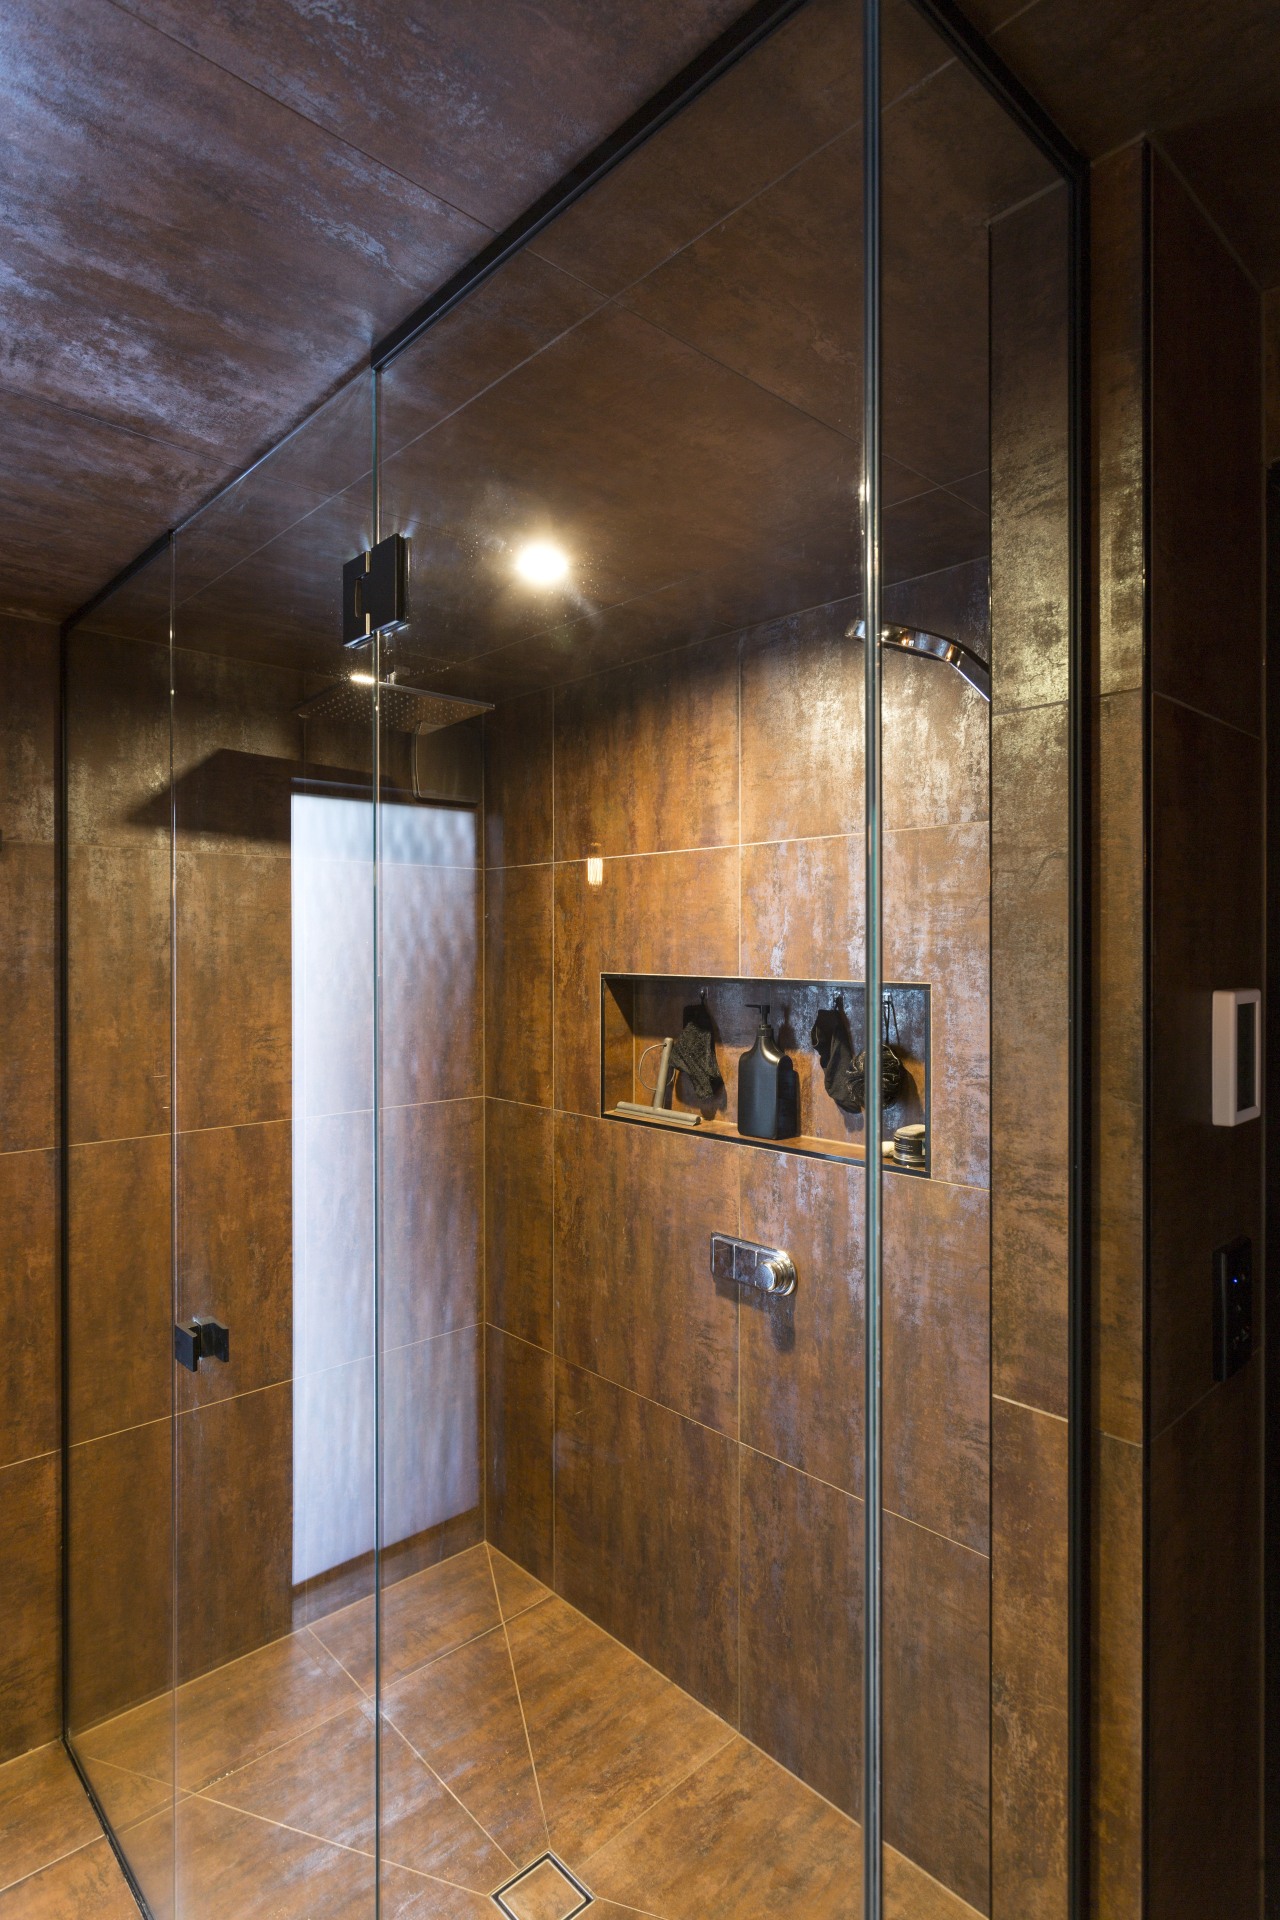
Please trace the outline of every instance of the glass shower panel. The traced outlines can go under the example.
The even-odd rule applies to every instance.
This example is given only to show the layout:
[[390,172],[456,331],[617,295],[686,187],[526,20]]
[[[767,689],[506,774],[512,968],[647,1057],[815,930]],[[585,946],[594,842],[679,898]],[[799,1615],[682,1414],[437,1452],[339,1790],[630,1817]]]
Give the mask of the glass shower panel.
[[885,981],[928,984],[932,1067],[921,1112],[907,1114],[887,1051],[883,1119],[889,1152],[882,1165],[882,1794],[886,1909],[913,1912],[946,1889],[946,1912],[1066,1914],[1066,1641],[1068,737],[1069,545],[1067,191],[1055,169],[1004,108],[909,5],[883,8],[882,113],[881,935]]
[[177,1763],[178,1787],[177,1910],[182,1920],[219,1920],[304,1882],[309,1910],[374,1914],[376,1893],[375,1630],[376,1489],[374,1008],[375,924],[374,701],[342,639],[342,567],[372,536],[371,376],[357,380],[176,536],[173,684],[173,781],[175,852],[176,1320],[197,1330],[198,1365],[175,1364]]
[[[514,1912],[566,1912],[581,1895],[674,1919],[790,1909],[824,1917],[860,1915],[862,1117],[848,1082],[862,1039],[862,650],[851,632],[861,609],[861,12],[843,1],[803,7],[379,375],[379,533],[410,541],[408,621],[380,640],[380,978],[383,1805],[426,1763],[454,1796],[454,1812],[406,1863],[485,1897],[502,1889]],[[761,1003],[790,1071],[772,1073],[782,1112],[768,1141],[739,1128],[739,1060],[754,1047]],[[919,995],[902,1019],[923,1045]],[[666,1040],[677,1064],[654,1099]]]
[[72,1748],[107,1817],[121,1834],[139,1886],[157,1914],[172,1910],[174,1759],[172,1256],[171,1097],[170,556],[167,548],[67,635],[64,654],[66,1019],[65,1041],[66,1507],[65,1720]]

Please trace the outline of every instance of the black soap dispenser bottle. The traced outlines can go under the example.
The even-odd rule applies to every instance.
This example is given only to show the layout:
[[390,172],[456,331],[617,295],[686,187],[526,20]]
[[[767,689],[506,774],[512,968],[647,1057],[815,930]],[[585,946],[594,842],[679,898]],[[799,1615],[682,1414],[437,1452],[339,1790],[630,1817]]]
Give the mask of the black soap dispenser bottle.
[[740,1057],[738,1068],[738,1130],[741,1135],[753,1138],[772,1139],[791,1137],[796,1131],[798,1082],[793,1063],[778,1046],[768,1019],[768,1003],[750,1003],[759,1014],[758,1030],[752,1047]]

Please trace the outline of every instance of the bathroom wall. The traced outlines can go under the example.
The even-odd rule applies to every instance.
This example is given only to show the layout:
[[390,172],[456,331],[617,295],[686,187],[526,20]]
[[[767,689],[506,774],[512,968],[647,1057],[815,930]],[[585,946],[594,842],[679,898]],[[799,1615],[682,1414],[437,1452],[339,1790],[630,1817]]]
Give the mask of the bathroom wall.
[[48,623],[5,616],[0,622],[0,975],[5,983],[0,999],[0,1539],[5,1543],[0,1559],[0,1762],[55,1737],[60,1724],[58,1597],[59,1549],[59,1294],[57,1260],[57,1128],[55,1018],[56,882],[54,835],[57,689],[57,629]]
[[1095,340],[1099,529],[1097,1084],[1096,1101],[1095,1883],[1100,1910],[1120,1915],[1255,1914],[1259,1898],[1261,1357],[1223,1385],[1212,1381],[1212,1249],[1241,1232],[1254,1240],[1256,1301],[1262,1298],[1261,1127],[1217,1130],[1209,1122],[1209,996],[1214,987],[1260,984],[1262,961],[1261,301],[1256,290],[1162,156],[1137,145],[1095,169]]
[[[858,979],[862,974],[861,649],[844,638],[854,608],[844,603],[506,703],[486,722],[486,1118],[488,1537],[851,1813],[859,1794],[862,1171],[848,1165],[629,1127],[598,1117],[599,973],[602,969]],[[886,1756],[889,1840],[981,1909],[988,1903],[989,1528],[988,1473],[988,707],[958,676],[922,661],[886,658],[885,975],[933,982],[933,1179],[886,1181]],[[707,1237],[717,1227],[792,1248],[801,1277],[793,1304],[769,1308],[717,1294],[707,1271]],[[985,646],[986,570],[977,564],[894,590],[887,609]],[[586,856],[603,858],[603,884],[588,885]]]

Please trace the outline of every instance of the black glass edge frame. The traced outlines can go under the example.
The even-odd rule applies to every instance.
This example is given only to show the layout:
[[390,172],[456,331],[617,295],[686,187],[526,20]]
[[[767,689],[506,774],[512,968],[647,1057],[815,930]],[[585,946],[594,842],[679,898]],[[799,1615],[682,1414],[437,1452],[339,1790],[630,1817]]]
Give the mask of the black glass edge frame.
[[[1069,552],[1068,731],[1069,737],[1068,804],[1069,946],[1068,969],[1069,1183],[1068,1210],[1068,1920],[1088,1920],[1090,1895],[1091,1785],[1092,1248],[1092,970],[1094,707],[1094,608],[1091,539],[1090,264],[1090,163],[962,12],[954,0],[910,0],[962,62],[1059,173],[1068,191],[1068,528]],[[879,10],[880,0],[863,0],[868,10]]]
[[[1060,174],[1069,192],[1069,1675],[1068,1675],[1068,1898],[1070,1920],[1087,1920],[1090,1830],[1092,567],[1089,552],[1089,163],[951,0],[909,0]],[[760,0],[371,350],[369,364],[377,374],[808,0]],[[864,585],[871,630],[879,595],[879,0],[864,0]],[[66,1466],[66,637],[172,543],[178,533],[274,454],[273,446],[162,535],[63,622],[59,795],[60,1264],[63,1302],[63,1445]],[[71,1752],[66,1717],[67,1500],[63,1497],[63,1742]],[[126,1862],[121,1862],[143,1913],[148,1911]],[[864,1649],[877,1628],[864,1608]],[[867,1027],[869,1047],[878,1052],[878,1027]]]

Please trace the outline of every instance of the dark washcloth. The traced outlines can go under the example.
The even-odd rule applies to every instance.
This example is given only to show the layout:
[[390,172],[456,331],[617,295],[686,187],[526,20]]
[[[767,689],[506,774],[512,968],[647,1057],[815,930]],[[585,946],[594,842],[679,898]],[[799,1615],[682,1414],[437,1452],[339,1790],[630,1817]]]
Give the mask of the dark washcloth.
[[724,1085],[716,1057],[714,1032],[709,1011],[704,1005],[685,1006],[683,1031],[672,1044],[671,1065],[683,1074],[687,1083],[685,1096],[695,1104],[708,1104]]
[[811,1041],[818,1053],[824,1074],[824,1083],[828,1094],[843,1111],[858,1113],[863,1110],[862,1076],[859,1072],[855,1088],[852,1044],[845,1015],[839,1007],[819,1010],[811,1031]]

